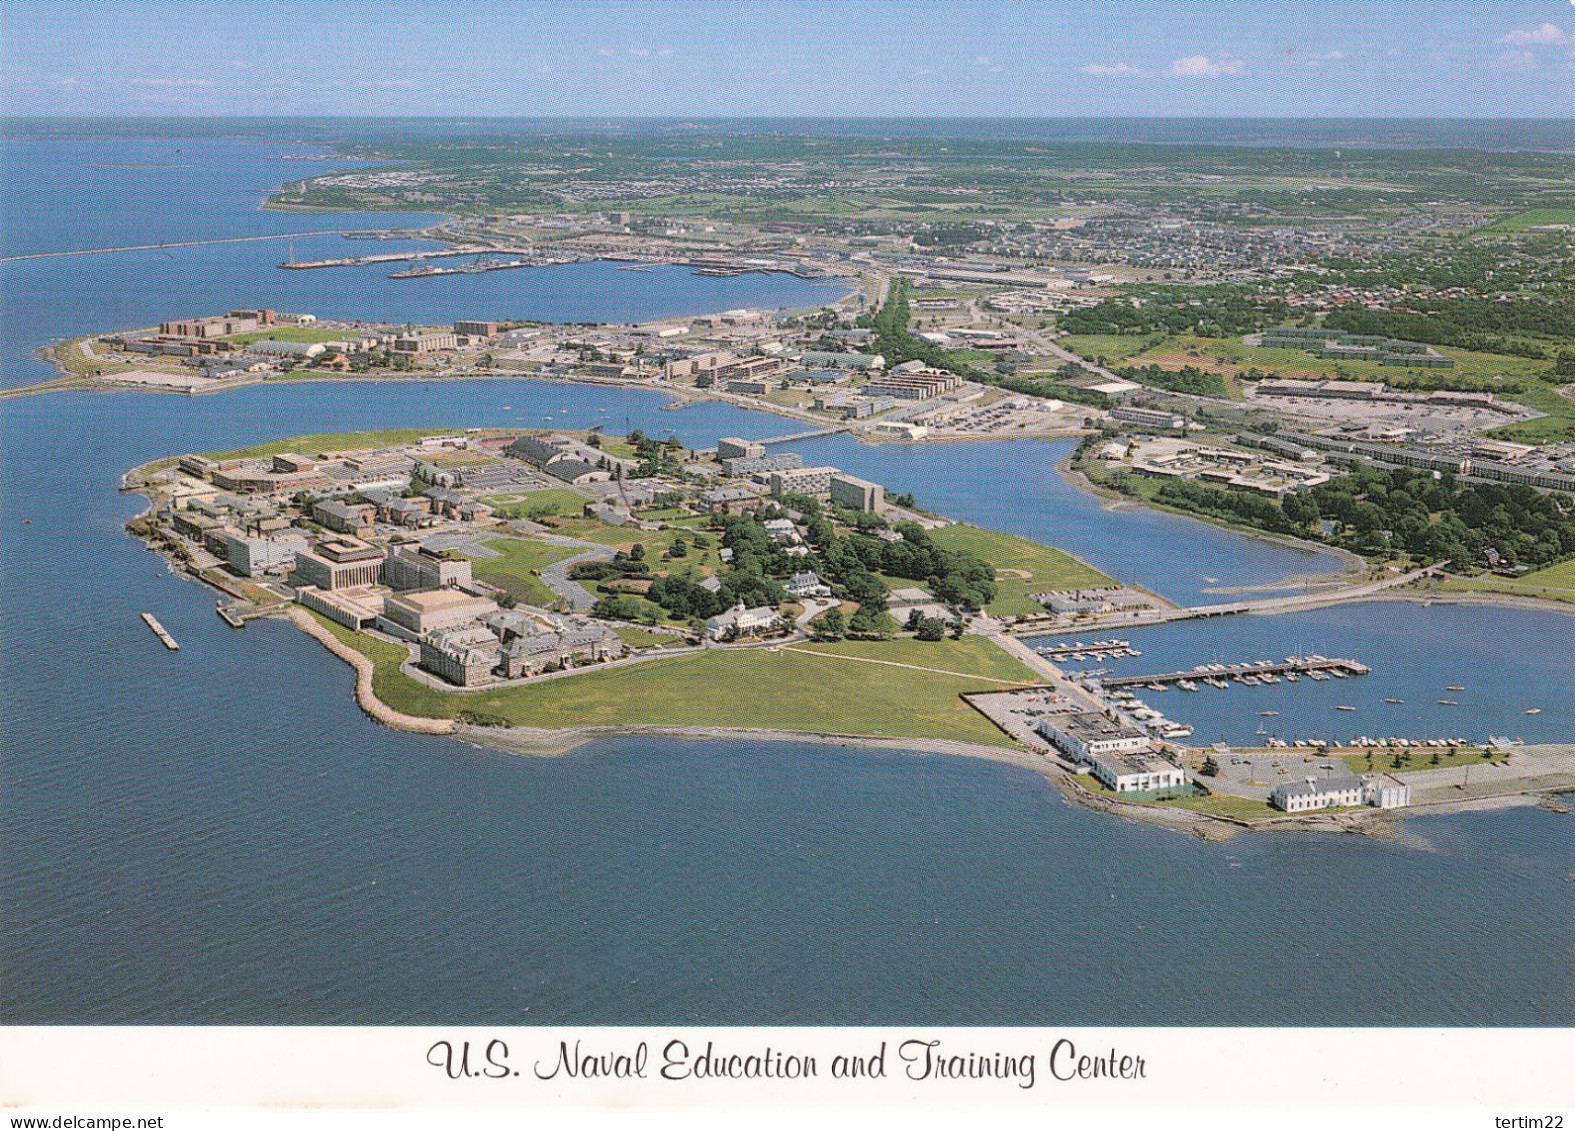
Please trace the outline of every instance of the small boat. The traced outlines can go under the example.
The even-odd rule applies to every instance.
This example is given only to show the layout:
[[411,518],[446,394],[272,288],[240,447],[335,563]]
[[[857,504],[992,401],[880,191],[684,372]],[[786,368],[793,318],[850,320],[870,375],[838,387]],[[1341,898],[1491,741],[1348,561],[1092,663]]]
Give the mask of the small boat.
[[1260,711],[1260,717],[1272,717],[1280,715],[1278,711],[1270,710],[1265,711]]
[[1336,705],[1334,709],[1346,712],[1353,712],[1357,709],[1351,706],[1341,705]]
[[1403,704],[1404,700],[1396,698],[1386,698],[1382,701],[1389,704]]
[[1543,712],[1541,708],[1531,708],[1523,712],[1527,715],[1537,715]]
[[1458,706],[1457,702],[1453,700],[1442,699],[1437,701],[1439,705],[1454,706]]
[[1446,686],[1446,691],[1456,692],[1465,690],[1465,687],[1461,685],[1450,685]]

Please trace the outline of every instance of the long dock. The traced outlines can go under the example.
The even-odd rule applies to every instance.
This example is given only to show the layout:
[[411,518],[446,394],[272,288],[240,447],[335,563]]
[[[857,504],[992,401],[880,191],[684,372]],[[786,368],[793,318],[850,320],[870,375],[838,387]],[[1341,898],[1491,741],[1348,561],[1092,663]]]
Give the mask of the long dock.
[[144,612],[139,615],[150,629],[170,651],[178,651],[180,646],[155,617],[150,613]]
[[1370,668],[1354,660],[1315,656],[1287,658],[1283,661],[1207,666],[1192,670],[1149,675],[1102,677],[1097,682],[1102,689],[1163,686],[1188,681],[1199,682],[1216,681],[1216,685],[1238,678],[1256,677],[1259,682],[1265,674],[1280,677],[1288,674],[1307,675],[1313,678],[1340,678],[1370,674]]
[[1120,657],[1135,657],[1141,655],[1140,651],[1132,647],[1129,641],[1120,639],[1098,640],[1087,644],[1080,642],[1038,646],[1035,651],[1048,659],[1099,660]]

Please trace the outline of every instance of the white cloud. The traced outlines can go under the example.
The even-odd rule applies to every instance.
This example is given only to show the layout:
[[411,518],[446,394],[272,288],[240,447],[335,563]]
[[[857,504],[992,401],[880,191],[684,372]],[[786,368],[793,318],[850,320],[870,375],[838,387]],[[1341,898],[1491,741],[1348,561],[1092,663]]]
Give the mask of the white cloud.
[[1171,77],[1194,78],[1212,78],[1241,75],[1245,73],[1245,65],[1242,60],[1227,54],[1222,54],[1213,57],[1199,54],[1178,59],[1172,62],[1166,73]]
[[1545,23],[1533,30],[1513,30],[1500,37],[1498,42],[1519,47],[1540,46],[1560,46],[1575,45],[1575,39],[1568,35],[1559,27],[1551,23]]
[[1124,62],[1112,64],[1091,63],[1080,68],[1081,73],[1094,76],[1107,77],[1134,77],[1141,76],[1144,72]]
[[604,47],[597,50],[598,57],[609,58],[615,55],[616,53],[613,49]]
[[1537,69],[1537,58],[1532,52],[1524,50],[1512,50],[1500,54],[1496,60],[1497,65],[1502,69],[1520,72],[1527,72]]
[[189,78],[185,79],[163,78],[144,78],[132,80],[132,85],[145,87],[162,88],[195,88],[208,87],[212,85],[212,81],[207,79]]
[[647,57],[651,54],[649,50],[645,48],[632,48],[628,51],[630,56],[640,58]]

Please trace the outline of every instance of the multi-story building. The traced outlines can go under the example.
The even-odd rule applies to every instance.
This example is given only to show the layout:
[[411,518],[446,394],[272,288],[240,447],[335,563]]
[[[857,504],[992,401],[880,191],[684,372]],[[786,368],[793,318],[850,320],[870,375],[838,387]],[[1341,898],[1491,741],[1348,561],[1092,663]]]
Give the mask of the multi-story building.
[[312,549],[296,551],[292,583],[298,586],[312,586],[328,591],[357,586],[375,585],[379,580],[385,555],[384,550],[352,537],[344,536],[321,541]]
[[438,330],[400,336],[395,338],[392,347],[394,352],[413,354],[424,354],[457,348],[457,337],[454,332]]
[[1117,793],[1141,792],[1146,793],[1176,789],[1188,785],[1184,770],[1155,755],[1136,753],[1131,754],[1100,754],[1087,758],[1092,776]]
[[1329,808],[1360,806],[1366,803],[1366,793],[1363,781],[1341,761],[1332,759],[1320,766],[1320,772],[1294,782],[1278,785],[1270,793],[1269,802],[1272,806],[1287,812],[1300,812]]
[[472,562],[456,553],[431,549],[420,545],[407,544],[394,547],[383,563],[383,582],[396,591],[428,590],[469,586],[472,582]]
[[832,479],[841,473],[836,467],[820,466],[777,471],[771,473],[769,479],[771,494],[778,498],[790,494],[804,495],[825,501],[830,498]]
[[722,463],[723,472],[727,477],[740,478],[767,474],[773,472],[803,468],[803,458],[796,453],[784,452],[773,455],[723,458]]
[[1116,721],[1098,712],[1085,712],[1045,716],[1038,725],[1040,734],[1075,761],[1084,761],[1096,757],[1132,753],[1146,749],[1149,742],[1147,735],[1129,724]]
[[421,639],[419,667],[459,686],[473,686],[487,681],[500,660],[502,647],[498,639],[486,627],[458,627],[435,632]]
[[274,324],[277,316],[270,310],[235,310],[220,316],[165,322],[160,324],[159,331],[161,335],[186,338],[207,339],[254,332]]
[[614,630],[603,625],[593,624],[534,634],[514,636],[502,646],[502,673],[509,678],[529,677],[546,670],[617,659],[625,652],[623,642]]
[[297,554],[310,546],[304,534],[284,534],[267,538],[252,537],[235,532],[225,532],[224,541],[227,561],[231,569],[242,576],[253,577],[269,572],[289,568],[294,562]]
[[498,605],[489,598],[477,597],[458,589],[451,588],[400,593],[391,595],[385,600],[384,619],[415,637],[423,637],[429,633],[468,624],[497,611]]
[[1121,406],[1110,410],[1111,418],[1122,422],[1155,429],[1173,431],[1184,431],[1187,423],[1186,418],[1180,414],[1164,410],[1150,409],[1132,406]]
[[719,439],[717,453],[719,460],[760,458],[764,456],[766,449],[763,443],[730,437]]
[[831,502],[864,513],[877,513],[884,504],[884,489],[882,485],[842,473],[832,475],[829,486],[829,497]]
[[355,504],[330,499],[314,502],[311,512],[313,520],[328,529],[341,533],[361,536],[370,531],[377,509],[369,504]]

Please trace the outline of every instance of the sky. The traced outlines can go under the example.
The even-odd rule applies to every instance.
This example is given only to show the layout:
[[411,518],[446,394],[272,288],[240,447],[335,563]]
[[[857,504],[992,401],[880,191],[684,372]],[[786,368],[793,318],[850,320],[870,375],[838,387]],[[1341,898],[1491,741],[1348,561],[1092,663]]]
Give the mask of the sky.
[[604,117],[965,116],[1575,117],[1575,0],[951,0],[659,0],[495,3],[339,0],[159,2],[152,0],[0,0],[0,112],[9,115],[295,115]]

